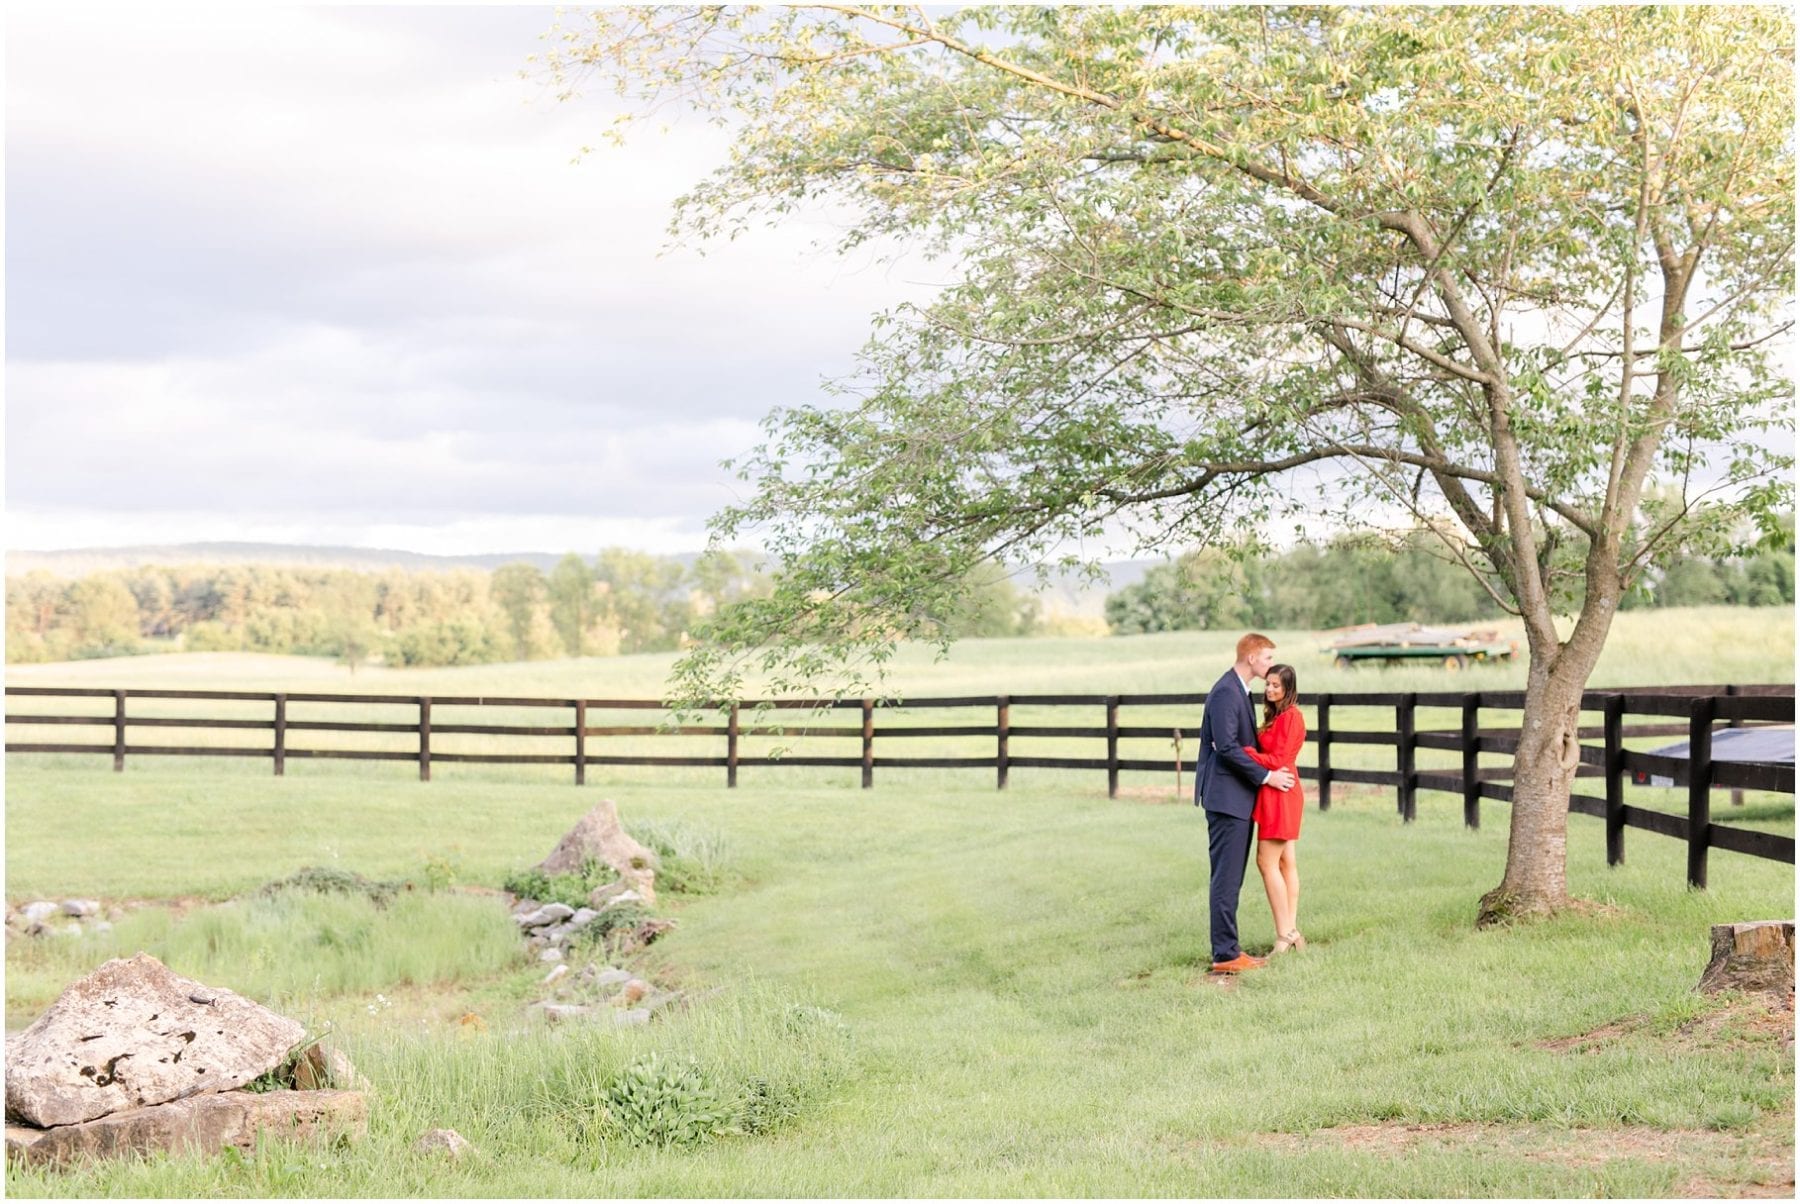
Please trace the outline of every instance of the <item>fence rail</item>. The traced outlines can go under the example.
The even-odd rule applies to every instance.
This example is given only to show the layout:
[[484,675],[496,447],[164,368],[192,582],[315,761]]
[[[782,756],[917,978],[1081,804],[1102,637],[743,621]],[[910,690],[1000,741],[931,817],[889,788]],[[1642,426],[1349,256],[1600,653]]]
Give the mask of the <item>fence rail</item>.
[[[672,766],[725,768],[727,787],[735,787],[743,767],[767,762],[741,755],[745,736],[859,739],[857,755],[780,757],[783,766],[858,768],[864,789],[872,786],[875,771],[920,768],[991,768],[1003,790],[1013,768],[1106,771],[1109,795],[1116,797],[1122,772],[1184,772],[1183,742],[1192,727],[1120,723],[1122,707],[1202,706],[1205,694],[948,696],[905,699],[905,710],[992,709],[992,723],[876,725],[883,708],[875,699],[750,701],[727,708],[725,723],[592,724],[593,711],[666,711],[663,702],[643,699],[581,699],[7,686],[7,698],[110,698],[111,715],[6,714],[7,726],[110,727],[111,741],[6,741],[7,753],[111,754],[117,772],[129,756],[267,757],[279,777],[289,760],[328,759],[415,762],[422,781],[430,781],[433,763],[568,765],[581,785],[590,766]],[[1626,827],[1686,840],[1689,884],[1704,887],[1711,847],[1794,864],[1794,838],[1713,823],[1710,808],[1714,788],[1795,793],[1793,764],[1719,762],[1711,756],[1714,727],[1794,723],[1793,685],[1696,686],[1597,689],[1584,692],[1581,709],[1602,719],[1579,727],[1579,737],[1603,742],[1581,745],[1577,779],[1604,778],[1604,796],[1576,792],[1570,810],[1604,819],[1609,864],[1622,864]],[[1413,821],[1420,789],[1461,795],[1466,826],[1479,828],[1481,800],[1513,801],[1512,768],[1479,766],[1480,755],[1512,756],[1520,740],[1517,728],[1481,726],[1482,711],[1522,711],[1523,691],[1486,691],[1477,693],[1327,693],[1314,696],[1316,765],[1300,767],[1300,776],[1317,783],[1317,805],[1327,811],[1334,784],[1394,786],[1402,820]],[[127,703],[130,699],[270,703],[269,719],[131,715]],[[593,751],[594,740],[646,736],[724,739],[723,755],[631,755]],[[268,747],[131,743],[132,729],[196,729],[271,732]],[[1655,772],[1687,790],[1685,817],[1623,803],[1625,776]],[[455,752],[432,746],[435,738],[454,735],[568,739],[570,752]],[[411,707],[413,722],[362,722],[288,718],[291,703]],[[983,737],[994,741],[992,756],[875,755],[876,741]],[[327,732],[417,735],[417,750],[293,747],[288,734]],[[556,708],[571,712],[571,723],[511,724],[441,721],[443,708]],[[1018,755],[1014,740],[1104,739],[1105,757]],[[1332,749],[1346,745],[1390,746],[1396,753],[1392,771],[1334,766]],[[747,708],[754,718],[790,710],[859,712],[857,724],[745,724]],[[1012,725],[1012,709],[1019,706],[1087,709],[1088,723]],[[1347,729],[1333,724],[1331,715],[1348,707],[1393,709],[1392,730]],[[1662,756],[1623,747],[1626,738],[1687,735],[1689,758]],[[1175,749],[1168,760],[1123,756],[1120,741],[1168,738]],[[1462,753],[1459,770],[1417,768],[1419,749]],[[1458,711],[1457,727],[1419,729],[1418,711]],[[1628,715],[1682,721],[1626,725]]]

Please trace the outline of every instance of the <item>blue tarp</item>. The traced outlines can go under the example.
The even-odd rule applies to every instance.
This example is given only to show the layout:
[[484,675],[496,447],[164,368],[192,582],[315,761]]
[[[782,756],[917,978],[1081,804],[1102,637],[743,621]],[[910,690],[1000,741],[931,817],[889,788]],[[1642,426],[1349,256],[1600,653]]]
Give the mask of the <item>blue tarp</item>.
[[[1791,726],[1766,726],[1749,728],[1728,728],[1715,731],[1712,736],[1712,757],[1715,762],[1793,764],[1795,760],[1795,729]],[[1685,759],[1690,755],[1689,741],[1683,741],[1649,751],[1654,755]],[[1673,779],[1665,776],[1633,774],[1638,783],[1656,786],[1674,786]]]

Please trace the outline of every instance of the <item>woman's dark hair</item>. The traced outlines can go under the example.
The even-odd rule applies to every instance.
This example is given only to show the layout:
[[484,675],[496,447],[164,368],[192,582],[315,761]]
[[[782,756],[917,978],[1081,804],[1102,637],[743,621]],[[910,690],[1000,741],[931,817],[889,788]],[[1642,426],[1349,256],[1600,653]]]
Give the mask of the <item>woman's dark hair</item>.
[[1279,703],[1265,701],[1264,710],[1264,720],[1261,730],[1266,730],[1280,714],[1297,704],[1297,691],[1295,671],[1291,665],[1277,664],[1272,666],[1265,675],[1265,683],[1269,680],[1280,680],[1283,697]]

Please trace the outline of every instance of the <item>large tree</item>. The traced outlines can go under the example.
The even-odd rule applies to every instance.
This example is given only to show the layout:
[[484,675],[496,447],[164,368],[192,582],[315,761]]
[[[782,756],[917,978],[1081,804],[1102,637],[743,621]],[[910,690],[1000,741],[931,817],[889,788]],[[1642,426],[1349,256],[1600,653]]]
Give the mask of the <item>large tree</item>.
[[1132,530],[1146,547],[1206,542],[1231,529],[1266,531],[1298,510],[1355,523],[1411,512],[1525,626],[1530,663],[1506,873],[1483,901],[1482,918],[1553,911],[1567,901],[1564,843],[1580,697],[1624,592],[1666,546],[1771,516],[1786,501],[1791,390],[1767,359],[1785,348],[1792,286],[1792,22],[1780,8],[1390,8],[980,7],[609,8],[561,28],[548,63],[570,92],[596,81],[626,97],[627,119],[693,105],[731,128],[731,158],[678,204],[675,233],[713,238],[820,203],[845,222],[844,247],[936,254],[955,277],[930,304],[885,315],[836,402],[779,409],[740,469],[755,491],[714,519],[721,544],[758,534],[781,568],[773,595],[725,612],[681,671],[688,697],[732,695],[752,668],[787,689],[882,661],[897,640],[932,631],[980,560],[1080,558],[1102,531]]

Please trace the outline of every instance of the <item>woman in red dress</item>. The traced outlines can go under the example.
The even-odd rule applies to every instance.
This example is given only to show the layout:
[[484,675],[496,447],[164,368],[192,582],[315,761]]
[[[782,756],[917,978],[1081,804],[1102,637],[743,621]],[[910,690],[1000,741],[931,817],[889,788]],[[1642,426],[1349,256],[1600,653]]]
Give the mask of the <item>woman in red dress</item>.
[[1277,938],[1272,951],[1277,954],[1304,947],[1306,943],[1297,926],[1298,879],[1295,851],[1305,801],[1295,761],[1305,741],[1305,724],[1297,703],[1296,675],[1291,665],[1274,665],[1265,676],[1265,716],[1258,734],[1258,748],[1245,747],[1246,754],[1268,769],[1289,769],[1296,779],[1292,788],[1284,792],[1266,784],[1259,790],[1253,813],[1258,838],[1256,858],[1272,911]]

